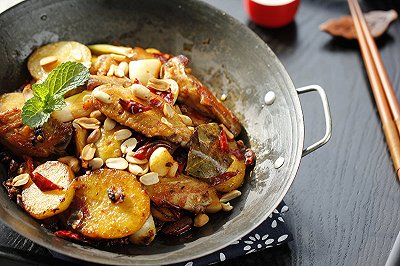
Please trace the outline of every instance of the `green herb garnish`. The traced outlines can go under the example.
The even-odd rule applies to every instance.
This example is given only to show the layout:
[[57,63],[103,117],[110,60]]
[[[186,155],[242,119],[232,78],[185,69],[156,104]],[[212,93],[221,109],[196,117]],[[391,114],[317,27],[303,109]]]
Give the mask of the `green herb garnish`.
[[88,68],[83,65],[84,64],[69,61],[61,64],[51,72],[43,83],[39,84],[33,84],[32,89],[34,93],[33,97],[25,103],[22,109],[22,121],[24,124],[34,128],[42,126],[49,118],[53,111],[62,109],[65,105],[64,96],[67,92],[75,88],[84,84],[89,78],[90,74]]

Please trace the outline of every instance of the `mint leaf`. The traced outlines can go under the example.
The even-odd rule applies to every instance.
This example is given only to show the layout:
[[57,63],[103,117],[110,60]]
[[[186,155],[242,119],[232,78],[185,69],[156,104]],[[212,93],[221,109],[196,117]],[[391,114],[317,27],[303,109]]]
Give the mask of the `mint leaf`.
[[46,103],[47,103],[47,106],[45,107],[45,111],[47,111],[51,113],[52,111],[59,110],[66,106],[63,95],[55,94],[54,97],[49,98]]
[[25,103],[22,109],[22,120],[24,124],[34,128],[41,126],[48,120],[53,111],[61,109],[65,106],[64,95],[69,91],[84,84],[89,78],[90,74],[88,69],[83,64],[69,61],[61,64],[51,72],[45,81],[40,84],[35,84],[31,87],[34,93],[33,97]]
[[34,97],[28,100],[24,105],[22,109],[22,121],[24,124],[34,128],[38,127],[42,125],[49,119],[50,115],[50,113],[48,113],[44,112],[43,107],[43,103],[40,99],[40,98],[34,96]]
[[33,84],[32,87],[33,92],[34,90],[34,95],[38,97],[44,101],[44,100],[46,97],[48,93],[48,89],[44,86],[41,84]]
[[47,78],[42,84],[42,85],[48,89],[49,96],[50,95],[60,94],[63,95],[67,92],[75,88],[84,84],[88,79],[90,74],[89,71],[83,64],[75,62],[66,62],[61,64],[55,69],[51,72]]

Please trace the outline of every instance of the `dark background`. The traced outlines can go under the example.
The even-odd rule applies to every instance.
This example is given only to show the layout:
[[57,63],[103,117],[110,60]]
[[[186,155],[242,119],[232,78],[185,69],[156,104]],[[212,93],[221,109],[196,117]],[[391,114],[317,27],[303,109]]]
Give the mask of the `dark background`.
[[[241,0],[206,0],[244,23],[255,32],[268,44],[281,60],[297,87],[313,84],[318,84],[325,89],[329,97],[333,119],[333,137],[326,146],[302,159],[298,175],[284,200],[289,207],[289,211],[284,218],[295,239],[287,245],[273,248],[222,263],[221,265],[384,265],[391,248],[400,229],[399,217],[400,209],[400,187],[395,175],[382,131],[380,122],[357,43],[330,38],[328,34],[319,31],[318,26],[328,19],[350,14],[346,1],[310,0],[303,0],[294,23],[280,29],[265,29],[257,26],[249,21],[242,6]],[[0,265],[53,264],[64,264],[49,259],[50,253],[0,224],[1,235],[0,242],[0,253],[4,258]],[[398,19],[378,42],[382,57],[397,95],[400,96],[400,23]],[[301,99],[306,122],[306,145],[322,137],[324,130],[324,123],[320,101],[316,95],[302,95]],[[369,0],[362,2],[363,10],[396,8],[399,12],[400,0],[379,1]]]

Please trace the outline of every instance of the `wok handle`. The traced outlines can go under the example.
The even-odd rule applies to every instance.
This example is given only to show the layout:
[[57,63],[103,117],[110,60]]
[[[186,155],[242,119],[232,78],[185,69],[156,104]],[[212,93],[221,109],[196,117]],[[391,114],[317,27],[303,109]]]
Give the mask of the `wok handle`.
[[322,102],[325,119],[325,123],[326,129],[324,137],[318,141],[304,149],[302,153],[302,157],[303,157],[316,150],[321,147],[328,142],[331,136],[332,132],[332,123],[331,114],[328,101],[327,96],[324,90],[318,85],[312,85],[303,87],[296,89],[297,93],[300,94],[314,91],[318,92]]

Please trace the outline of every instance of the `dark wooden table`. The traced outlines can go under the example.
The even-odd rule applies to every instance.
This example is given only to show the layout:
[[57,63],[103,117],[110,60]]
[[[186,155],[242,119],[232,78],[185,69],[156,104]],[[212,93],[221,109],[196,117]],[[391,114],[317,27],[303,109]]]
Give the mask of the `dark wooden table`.
[[[318,84],[326,90],[330,101],[333,120],[333,135],[331,141],[324,147],[303,159],[297,176],[293,185],[284,199],[290,209],[285,216],[285,220],[294,236],[294,241],[286,245],[251,254],[222,264],[229,265],[384,265],[391,248],[400,229],[400,184],[396,179],[387,146],[381,129],[381,125],[359,51],[357,43],[333,39],[328,35],[319,31],[318,26],[327,19],[349,14],[345,0],[303,0],[294,23],[284,28],[272,30],[264,29],[249,22],[240,0],[206,0],[211,4],[225,11],[247,25],[267,43],[282,61],[297,87],[313,84]],[[50,255],[47,250],[36,245],[0,224],[0,239],[1,253],[12,259],[6,261],[15,265],[45,262]],[[400,21],[396,21],[385,36],[378,41],[383,60],[398,96],[400,95]],[[306,143],[310,143],[322,136],[324,131],[324,123],[320,101],[316,96],[301,96],[306,122]],[[379,9],[400,8],[399,0],[375,1],[362,2],[364,10]],[[37,254],[37,257],[29,255],[26,251]]]

